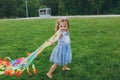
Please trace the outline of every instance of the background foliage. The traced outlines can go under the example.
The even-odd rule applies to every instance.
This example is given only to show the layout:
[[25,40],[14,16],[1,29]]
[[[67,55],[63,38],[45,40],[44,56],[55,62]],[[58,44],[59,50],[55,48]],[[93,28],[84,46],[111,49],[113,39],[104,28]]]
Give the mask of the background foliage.
[[[28,9],[29,15],[28,13],[29,17],[39,16],[38,15],[38,9],[41,8],[48,7],[52,9],[52,15],[86,15],[103,14],[120,14],[120,0],[27,0],[28,4]],[[17,17],[26,17],[26,9],[25,4],[26,0],[0,0],[0,18],[4,18]]]

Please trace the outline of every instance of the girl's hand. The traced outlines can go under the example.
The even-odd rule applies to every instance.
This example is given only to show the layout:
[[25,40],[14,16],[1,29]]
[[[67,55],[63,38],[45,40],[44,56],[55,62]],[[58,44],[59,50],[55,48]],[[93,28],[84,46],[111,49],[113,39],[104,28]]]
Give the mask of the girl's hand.
[[54,46],[54,41],[50,41],[52,46],[53,44]]

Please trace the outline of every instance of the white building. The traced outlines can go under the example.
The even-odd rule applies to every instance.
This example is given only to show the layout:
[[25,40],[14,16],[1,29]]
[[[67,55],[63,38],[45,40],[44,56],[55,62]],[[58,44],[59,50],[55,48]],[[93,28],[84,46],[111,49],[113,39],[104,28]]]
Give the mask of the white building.
[[46,17],[50,17],[51,15],[51,8],[43,8],[38,10],[39,12],[39,17],[44,17],[42,18]]

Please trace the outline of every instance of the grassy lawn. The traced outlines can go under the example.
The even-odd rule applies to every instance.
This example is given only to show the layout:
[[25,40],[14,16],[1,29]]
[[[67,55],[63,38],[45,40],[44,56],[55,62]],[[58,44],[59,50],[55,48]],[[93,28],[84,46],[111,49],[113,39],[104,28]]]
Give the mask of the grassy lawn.
[[[73,56],[72,63],[68,65],[73,70],[65,72],[61,70],[62,66],[58,66],[56,70],[53,75],[53,80],[120,80],[120,17],[116,18],[70,18],[70,32],[72,51]],[[0,57],[3,58],[7,56],[11,57],[12,59],[16,59],[22,57],[27,57],[26,52],[32,52],[37,49],[40,45],[54,34],[54,28],[56,23],[56,19],[32,19],[28,20],[0,20]],[[4,75],[2,77],[0,74],[0,80],[49,80],[46,76],[47,71],[48,71],[52,64],[53,63],[49,62],[49,58],[53,49],[55,45],[47,48],[43,51],[41,55],[40,55],[34,60],[34,64],[36,65],[37,70],[37,74],[32,76],[29,76],[25,70],[22,75],[20,77],[16,78],[16,76],[9,77]],[[31,71],[32,73],[32,69],[30,69]]]

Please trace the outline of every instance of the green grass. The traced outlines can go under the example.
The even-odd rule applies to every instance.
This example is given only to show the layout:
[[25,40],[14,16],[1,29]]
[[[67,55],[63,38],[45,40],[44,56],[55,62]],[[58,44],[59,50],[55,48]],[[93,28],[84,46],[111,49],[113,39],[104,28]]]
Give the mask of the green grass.
[[[62,66],[58,66],[56,70],[53,75],[53,80],[120,80],[120,17],[116,18],[70,18],[70,34],[71,40],[72,52],[73,56],[72,63],[68,65],[73,70],[65,72],[61,70]],[[54,29],[56,21],[56,19],[33,19],[29,20],[0,20],[0,57],[3,58],[7,56],[11,57],[12,59],[16,59],[20,57],[27,57],[26,52],[32,52],[38,48],[45,41],[54,34]],[[44,50],[41,55],[40,55],[34,60],[34,64],[36,65],[37,70],[37,74],[32,76],[29,76],[26,71],[18,78],[15,77],[17,76],[8,77],[10,76],[0,76],[0,80],[49,80],[46,76],[47,71],[48,71],[52,64],[53,63],[49,62],[49,58],[53,49],[55,45],[50,47],[49,47]]]

